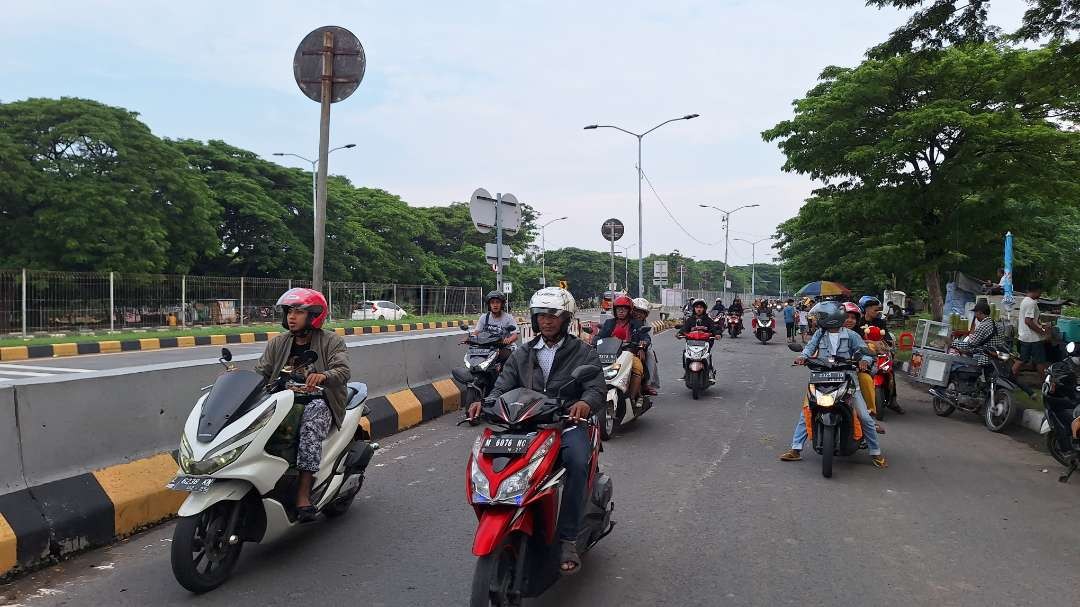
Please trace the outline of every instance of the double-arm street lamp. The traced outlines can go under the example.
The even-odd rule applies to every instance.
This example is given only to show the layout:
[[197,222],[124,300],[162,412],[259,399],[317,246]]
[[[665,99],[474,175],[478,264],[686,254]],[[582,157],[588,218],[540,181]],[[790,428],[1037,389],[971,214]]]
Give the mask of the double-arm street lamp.
[[700,114],[689,114],[684,116],[667,120],[639,134],[614,125],[606,125],[594,124],[583,127],[587,130],[602,128],[612,128],[636,137],[638,141],[638,161],[637,165],[638,181],[638,227],[639,236],[638,243],[639,247],[638,266],[638,297],[644,297],[644,286],[643,282],[644,268],[644,258],[642,208],[642,140],[645,136],[663,126],[672,122],[696,118]]
[[[313,261],[312,284],[313,288],[322,291],[323,259],[324,255],[325,213],[321,215],[317,212],[317,171],[318,159],[313,160],[297,154],[276,152],[271,155],[280,157],[289,156],[305,161],[311,165],[312,179],[312,187],[313,221],[313,231],[314,239],[313,248],[314,256]],[[357,146],[351,143],[330,149],[328,153],[342,149],[350,149]]]
[[740,238],[735,239],[752,245],[752,277],[751,294],[752,298],[756,297],[756,244],[758,244],[772,239],[772,237],[766,237],[756,241],[752,241]]
[[724,300],[726,303],[727,297],[728,271],[728,260],[729,238],[730,218],[731,214],[742,209],[761,206],[758,204],[749,204],[741,206],[731,210],[727,210],[721,209],[713,205],[699,204],[699,207],[706,208],[710,208],[723,214],[723,221],[725,229],[725,244],[724,259],[723,286]]
[[546,278],[546,257],[545,234],[545,228],[552,223],[569,218],[565,216],[550,220],[540,226],[541,230],[541,248],[542,270],[542,276],[541,283],[543,287],[547,287]]

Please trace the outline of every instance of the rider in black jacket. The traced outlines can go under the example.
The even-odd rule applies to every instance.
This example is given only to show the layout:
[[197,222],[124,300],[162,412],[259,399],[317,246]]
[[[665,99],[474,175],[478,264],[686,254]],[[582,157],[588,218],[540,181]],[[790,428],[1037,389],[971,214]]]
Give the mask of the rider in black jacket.
[[678,331],[678,335],[683,336],[697,326],[705,327],[708,332],[716,336],[722,336],[722,327],[706,314],[707,306],[704,300],[698,299],[693,302],[691,315],[686,318],[682,326]]

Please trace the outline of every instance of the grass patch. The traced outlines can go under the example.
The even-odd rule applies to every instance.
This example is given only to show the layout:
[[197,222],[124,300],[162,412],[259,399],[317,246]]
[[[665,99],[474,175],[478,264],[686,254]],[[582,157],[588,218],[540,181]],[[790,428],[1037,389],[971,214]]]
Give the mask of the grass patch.
[[[0,347],[40,345],[63,343],[79,343],[118,340],[131,340],[143,338],[160,338],[266,332],[283,330],[279,324],[257,324],[241,326],[235,325],[201,327],[184,329],[180,328],[154,329],[122,331],[114,333],[99,332],[91,334],[72,334],[55,337],[51,336],[30,337],[26,338],[12,337],[0,339]],[[338,321],[324,324],[327,329],[347,327],[380,326],[426,322],[453,322],[464,320],[462,316],[442,315],[428,315],[423,317],[409,316],[397,321],[383,320],[355,321]]]

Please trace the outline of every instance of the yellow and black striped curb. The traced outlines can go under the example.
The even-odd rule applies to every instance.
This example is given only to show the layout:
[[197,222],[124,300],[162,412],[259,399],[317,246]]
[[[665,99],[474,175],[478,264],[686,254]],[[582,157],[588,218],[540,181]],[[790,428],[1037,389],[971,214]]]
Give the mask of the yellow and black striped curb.
[[[40,358],[63,357],[93,354],[156,350],[172,348],[264,342],[279,334],[279,331],[259,332],[121,340],[115,340],[5,347],[0,347],[0,361],[22,360]],[[472,319],[453,321],[405,323],[401,324],[338,328],[333,330],[341,336],[362,335],[456,327],[463,323],[474,324]]]
[[[0,496],[0,580],[24,570],[55,561],[82,550],[104,545],[174,516],[187,494],[166,489],[165,485],[179,470],[173,454],[167,452],[22,490]],[[461,408],[462,391],[452,379],[445,379],[366,400],[369,411],[359,424],[375,438],[386,437]]]

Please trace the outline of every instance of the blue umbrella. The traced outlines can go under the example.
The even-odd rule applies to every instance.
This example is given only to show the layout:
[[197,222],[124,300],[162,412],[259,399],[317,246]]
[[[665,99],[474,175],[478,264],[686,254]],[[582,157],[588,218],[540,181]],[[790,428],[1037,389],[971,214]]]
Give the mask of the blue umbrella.
[[1004,262],[1003,266],[1004,274],[1003,288],[1004,294],[1002,302],[1006,307],[1006,310],[1010,310],[1014,302],[1013,293],[1013,263],[1014,259],[1013,248],[1013,236],[1010,231],[1005,234],[1004,247]]

